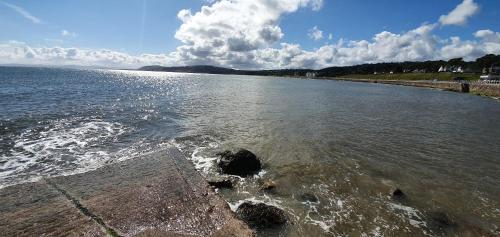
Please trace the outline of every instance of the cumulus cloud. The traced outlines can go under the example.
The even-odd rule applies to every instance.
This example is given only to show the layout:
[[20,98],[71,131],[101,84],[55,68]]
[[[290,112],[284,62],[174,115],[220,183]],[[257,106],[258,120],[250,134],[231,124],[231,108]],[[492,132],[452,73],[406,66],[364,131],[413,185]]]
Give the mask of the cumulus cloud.
[[[243,69],[310,68],[317,69],[332,66],[342,66],[366,63],[433,60],[460,57],[471,60],[489,53],[500,54],[500,33],[487,29],[480,30],[474,33],[474,39],[464,40],[458,37],[440,38],[434,32],[440,25],[460,22],[457,16],[465,16],[463,6],[475,2],[466,0],[447,16],[445,23],[425,24],[409,31],[396,33],[384,31],[374,35],[371,39],[347,41],[341,38],[335,42],[331,41],[318,49],[310,50],[303,49],[300,45],[282,42],[283,34],[279,24],[280,19],[283,15],[292,13],[301,8],[307,7],[317,11],[323,1],[311,0],[218,0],[194,12],[188,9],[182,10],[176,15],[182,23],[174,36],[183,43],[175,51],[168,54],[152,54],[132,55],[118,51],[54,47],[33,47],[21,42],[12,41],[0,43],[0,64],[41,64],[74,65],[134,68],[146,65],[156,65],[173,66],[205,64]],[[318,39],[322,38],[323,34],[318,28],[314,27],[311,32],[320,31]],[[330,40],[334,36],[328,34]]]
[[[305,68],[317,69],[332,66],[342,66],[367,63],[432,60],[462,57],[469,61],[486,54],[500,54],[500,33],[485,29],[474,32],[474,40],[463,40],[456,36],[443,40],[432,33],[436,26],[432,24],[425,24],[415,29],[398,34],[386,31],[376,34],[369,40],[347,41],[340,39],[335,43],[325,45],[315,50],[306,50],[297,44],[282,43],[277,47],[268,47],[245,51],[232,51],[224,53],[219,57],[213,55],[211,49],[193,49],[187,47],[169,54],[153,54],[131,55],[126,53],[107,50],[99,50],[53,47],[32,47],[24,43],[15,41],[0,43],[0,64],[14,63],[25,64],[46,64],[120,67],[134,68],[146,65],[162,65],[169,66],[207,64],[245,69]],[[197,56],[193,58],[181,54],[186,52]]]
[[36,24],[42,24],[43,22],[42,20],[36,17],[29,12],[22,8],[22,7],[12,4],[2,1],[0,1],[0,3],[13,10],[25,18]]
[[121,67],[134,68],[143,65],[168,64],[172,64],[172,56],[161,54],[156,55],[150,54],[144,54],[135,56],[125,53],[103,49],[99,50],[73,48],[51,47],[32,47],[23,42],[13,41],[0,43],[0,64],[30,64],[53,65],[69,65],[90,66],[113,67]]
[[208,6],[203,6],[200,11],[194,13],[188,9],[182,10],[177,14],[182,23],[174,36],[184,44],[176,49],[175,55],[184,62],[205,63],[217,65],[227,65],[237,67],[247,65],[247,60],[252,59],[253,51],[269,47],[280,40],[284,36],[278,22],[282,16],[296,11],[300,8],[309,7],[315,10],[319,10],[323,4],[323,0],[219,0]]
[[308,34],[309,38],[310,38],[316,41],[322,39],[323,37],[323,32],[316,26],[315,26],[311,29],[310,29]]
[[263,52],[257,52],[258,57],[271,54],[271,57],[267,57],[260,61],[272,60],[272,65],[276,65],[287,68],[319,68],[331,66],[351,65],[362,63],[371,63],[392,61],[423,60],[434,58],[436,49],[439,44],[439,40],[431,34],[434,25],[424,25],[418,28],[402,34],[397,34],[385,31],[375,35],[371,41],[365,40],[344,42],[341,38],[336,44],[331,44],[325,45],[314,51],[303,50],[299,45],[293,44],[282,44],[280,49],[268,49]]
[[479,11],[479,5],[472,0],[465,0],[460,4],[459,4],[456,8],[446,15],[442,15],[439,20],[439,22],[443,25],[462,25],[466,24],[469,18],[474,15]]

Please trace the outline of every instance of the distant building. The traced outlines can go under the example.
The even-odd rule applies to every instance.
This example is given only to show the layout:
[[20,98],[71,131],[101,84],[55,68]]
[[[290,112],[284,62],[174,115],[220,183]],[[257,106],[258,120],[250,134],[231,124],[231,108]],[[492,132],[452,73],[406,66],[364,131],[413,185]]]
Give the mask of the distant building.
[[465,71],[461,68],[463,67],[454,67],[452,72],[457,73],[462,73]]
[[307,72],[306,75],[307,78],[313,78],[317,76],[317,73],[315,72]]
[[439,70],[437,71],[440,72],[451,72],[452,70],[452,68],[451,67],[447,65],[448,66],[441,66]]
[[438,71],[439,72],[447,72],[460,73],[464,73],[464,69],[462,67],[458,66],[450,66],[446,65],[448,66],[441,66]]

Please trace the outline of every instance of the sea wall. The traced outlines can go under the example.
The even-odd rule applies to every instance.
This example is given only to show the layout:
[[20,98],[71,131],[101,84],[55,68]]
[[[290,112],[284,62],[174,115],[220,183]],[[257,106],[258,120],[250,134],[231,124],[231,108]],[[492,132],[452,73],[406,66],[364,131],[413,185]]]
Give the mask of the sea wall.
[[487,84],[473,83],[472,85],[471,83],[470,93],[471,93],[483,96],[487,96],[491,97],[500,98],[500,84]]
[[[351,81],[358,82],[377,83],[397,85],[410,86],[419,87],[432,88],[450,91],[461,92],[465,92],[462,87],[462,83],[458,82],[448,81],[422,81],[400,80],[382,80],[362,79],[340,78],[333,78],[334,80]],[[498,98],[500,98],[500,84],[487,83],[481,82],[469,82],[469,93],[475,94],[477,95]]]

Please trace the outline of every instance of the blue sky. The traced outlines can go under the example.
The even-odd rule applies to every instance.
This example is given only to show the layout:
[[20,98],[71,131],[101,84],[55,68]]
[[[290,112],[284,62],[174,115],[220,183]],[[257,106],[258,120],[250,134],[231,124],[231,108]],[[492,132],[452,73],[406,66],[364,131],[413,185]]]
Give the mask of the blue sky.
[[[62,0],[32,1],[27,0],[0,0],[0,41],[3,45],[0,49],[0,63],[38,64],[43,61],[53,64],[80,64],[102,66],[116,66],[154,63],[166,65],[175,64],[209,64],[241,68],[295,67],[316,67],[384,61],[388,59],[413,60],[443,58],[459,55],[455,52],[468,43],[476,48],[464,53],[476,56],[482,53],[495,53],[500,51],[496,37],[500,38],[498,21],[500,8],[500,1],[484,0],[421,0],[417,1],[387,0],[267,0],[255,0],[261,9],[253,15],[246,15],[249,0],[222,1],[192,0],[175,1],[153,0],[99,0],[72,1]],[[350,58],[344,54],[361,54],[363,49],[370,52],[370,45],[354,46],[348,44],[366,41],[375,44],[373,38],[382,31],[401,36],[395,46],[384,46],[385,51],[376,53],[387,57],[366,55]],[[128,62],[106,62],[110,59],[91,62],[80,62],[84,58],[75,58],[75,52],[68,53],[68,49],[77,49],[79,55],[90,55],[90,50],[104,50],[119,53],[120,57],[131,57]],[[397,51],[399,46],[410,44],[400,42],[407,33],[423,25],[432,25],[432,32],[416,36],[415,47],[408,50],[407,55],[392,55],[387,48]],[[465,3],[469,15],[465,16],[465,22],[446,24],[440,23],[440,17],[450,13],[458,6]],[[190,9],[190,16],[196,15],[204,5],[217,13],[206,18],[190,17],[188,21],[182,21],[178,14],[184,9]],[[227,34],[240,34],[237,38],[221,37],[219,43],[212,42],[212,35],[199,34],[199,29],[212,29]],[[251,28],[272,29],[271,39],[257,39]],[[233,20],[243,23],[239,26],[233,26],[231,32],[214,27]],[[68,55],[52,58],[42,48],[59,49]],[[419,54],[428,46],[444,51],[441,55]],[[416,44],[420,36],[428,40],[434,36],[433,45]],[[15,51],[7,47],[17,47],[25,52],[24,58],[19,59],[20,55],[9,55]],[[231,14],[226,8],[238,9],[242,12],[227,19],[223,16]],[[489,30],[483,38],[474,34],[481,30]],[[454,41],[457,50],[444,53]],[[154,55],[155,60],[139,58],[144,54]],[[275,57],[285,57],[279,62],[267,62]],[[229,44],[236,41],[240,45],[235,48]],[[387,35],[389,41],[394,41],[394,36]],[[313,28],[317,29],[315,40],[313,34]],[[325,46],[330,46],[330,53],[326,52]],[[319,55],[328,53],[330,58]],[[181,30],[182,24],[189,30]],[[382,44],[372,46],[379,48]]]

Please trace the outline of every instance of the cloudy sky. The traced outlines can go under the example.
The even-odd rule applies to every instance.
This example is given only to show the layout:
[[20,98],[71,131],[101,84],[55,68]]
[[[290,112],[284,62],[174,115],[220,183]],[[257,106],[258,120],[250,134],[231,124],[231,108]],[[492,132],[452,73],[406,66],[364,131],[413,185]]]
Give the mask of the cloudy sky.
[[0,0],[0,64],[30,64],[133,68],[145,65],[162,65],[169,66],[205,64],[243,69],[306,68],[318,68],[366,63],[444,59],[463,57],[468,61],[488,53],[500,54],[500,1],[494,0],[188,0],[176,1],[154,0],[83,0],[79,1],[55,0],[38,1],[32,0]]

